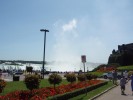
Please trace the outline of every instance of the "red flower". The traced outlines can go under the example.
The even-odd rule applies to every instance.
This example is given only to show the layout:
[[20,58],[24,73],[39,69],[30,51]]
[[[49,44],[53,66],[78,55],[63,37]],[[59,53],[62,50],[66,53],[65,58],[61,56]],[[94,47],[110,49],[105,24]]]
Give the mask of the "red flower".
[[103,81],[100,80],[89,80],[91,81],[81,82],[76,83],[65,85],[61,85],[55,88],[57,89],[52,88],[54,87],[48,87],[37,89],[32,90],[32,92],[31,92],[28,90],[21,91],[17,91],[9,93],[4,96],[0,96],[0,100],[30,100],[28,99],[33,100],[45,100],[47,97],[52,96],[59,94],[64,94],[64,93],[72,91],[80,88],[84,88],[85,86],[89,86],[97,84]]

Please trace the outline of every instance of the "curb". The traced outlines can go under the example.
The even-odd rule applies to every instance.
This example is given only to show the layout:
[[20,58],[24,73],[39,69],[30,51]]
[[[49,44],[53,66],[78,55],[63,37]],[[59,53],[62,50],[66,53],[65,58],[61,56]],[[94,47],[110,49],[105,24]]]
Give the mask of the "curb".
[[87,100],[94,100],[107,92],[112,89],[118,86],[119,85],[115,85],[106,90],[95,96]]

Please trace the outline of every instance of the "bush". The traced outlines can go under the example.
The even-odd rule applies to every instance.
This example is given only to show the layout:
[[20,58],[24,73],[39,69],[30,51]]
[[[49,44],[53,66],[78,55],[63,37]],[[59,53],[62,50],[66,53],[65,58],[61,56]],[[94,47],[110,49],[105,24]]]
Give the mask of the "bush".
[[25,83],[27,88],[30,90],[36,89],[39,88],[40,82],[39,77],[36,75],[27,75],[24,80],[24,84]]
[[88,73],[86,75],[87,80],[91,80],[92,79],[92,75]]
[[107,64],[107,68],[109,66],[113,66],[117,68],[118,67],[120,67],[120,64],[118,63],[109,63],[111,64]]
[[0,79],[0,94],[2,92],[6,85],[6,82],[2,79]]
[[85,81],[86,77],[84,74],[80,74],[77,76],[78,80],[79,81]]
[[102,64],[93,69],[93,71],[95,71],[99,70],[99,69],[104,67],[108,65],[105,64]]
[[64,73],[64,77],[68,77],[66,76],[70,73],[66,73],[65,75]]
[[96,75],[92,75],[92,79],[97,79],[99,77]]
[[63,78],[59,75],[55,73],[54,73],[50,75],[48,80],[50,84],[53,84],[54,86],[55,89],[55,85],[61,83],[62,79]]
[[67,81],[72,83],[76,81],[76,75],[73,73],[66,75],[66,77]]
[[133,71],[129,71],[128,74],[128,76],[131,76],[133,73]]

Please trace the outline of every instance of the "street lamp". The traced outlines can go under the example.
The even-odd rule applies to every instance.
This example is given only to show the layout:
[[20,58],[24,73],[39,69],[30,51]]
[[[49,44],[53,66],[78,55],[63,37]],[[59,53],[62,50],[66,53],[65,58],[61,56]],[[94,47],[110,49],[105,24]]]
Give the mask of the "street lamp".
[[[86,55],[82,55],[81,58],[82,64],[83,62],[84,70],[84,76],[85,74],[85,67],[86,59]],[[87,90],[85,86],[86,95],[87,95]],[[86,75],[85,77],[85,84],[86,86]]]
[[49,32],[49,30],[45,29],[40,29],[40,31],[45,33],[44,36],[44,48],[43,59],[43,63],[42,67],[43,73],[43,79],[44,77],[44,70],[45,58],[45,50],[46,38],[46,32]]

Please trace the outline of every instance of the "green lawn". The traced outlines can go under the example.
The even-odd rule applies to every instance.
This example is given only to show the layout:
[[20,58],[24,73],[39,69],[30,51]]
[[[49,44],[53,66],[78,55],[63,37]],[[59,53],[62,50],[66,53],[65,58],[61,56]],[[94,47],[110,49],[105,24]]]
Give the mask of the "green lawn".
[[98,72],[94,71],[96,72],[90,72],[90,74],[95,75],[99,76],[98,77],[102,76],[104,72]]
[[[108,84],[98,88],[92,91],[87,93],[87,95],[85,94],[80,95],[76,97],[69,99],[70,100],[85,100],[90,98],[100,93],[110,87],[113,86],[112,82],[108,82]],[[23,81],[17,81],[15,82],[7,82],[7,84],[3,92],[3,93],[0,94],[3,95],[4,95],[10,92],[18,90],[27,90],[27,89]],[[52,86],[54,85],[50,85],[47,79],[43,79],[45,80],[41,80],[40,87]],[[63,80],[61,84],[67,84],[69,83],[65,80]]]
[[125,71],[125,70],[129,71],[133,70],[133,65],[129,65],[131,66],[122,66],[117,68],[118,70]]
[[[10,92],[18,90],[27,90],[27,89],[23,81],[16,81],[12,82],[7,82],[7,84],[5,88],[4,89],[3,93],[0,94],[3,95],[4,95]],[[43,87],[52,86],[54,85],[50,85],[47,79],[43,79],[44,80],[41,80],[40,84],[40,88]],[[65,80],[63,80],[61,84],[67,84],[69,83]]]
[[108,82],[108,84],[100,87],[87,93],[87,96],[86,94],[82,94],[73,98],[69,99],[70,100],[87,100],[102,92],[111,87],[112,86],[113,86],[112,82]]

